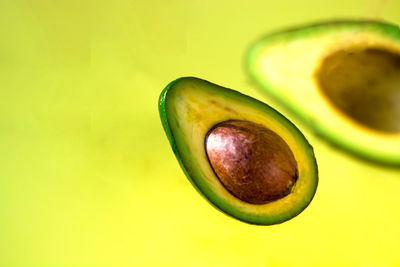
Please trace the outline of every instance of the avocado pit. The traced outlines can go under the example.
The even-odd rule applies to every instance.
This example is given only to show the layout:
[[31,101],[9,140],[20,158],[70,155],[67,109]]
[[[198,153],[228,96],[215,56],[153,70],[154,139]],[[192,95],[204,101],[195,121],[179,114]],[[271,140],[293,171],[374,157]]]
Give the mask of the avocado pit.
[[222,122],[214,126],[207,134],[205,140],[205,149],[210,163],[216,175],[226,189],[236,197],[246,202],[254,204],[264,204],[282,198],[290,193],[298,177],[297,163],[291,150],[284,140],[274,132],[261,125],[246,121],[231,120]]
[[331,104],[354,121],[368,128],[382,132],[389,133],[400,133],[400,54],[377,47],[361,48],[363,47],[354,47],[343,50],[335,51],[324,58],[320,66],[315,73],[316,80],[322,92]]

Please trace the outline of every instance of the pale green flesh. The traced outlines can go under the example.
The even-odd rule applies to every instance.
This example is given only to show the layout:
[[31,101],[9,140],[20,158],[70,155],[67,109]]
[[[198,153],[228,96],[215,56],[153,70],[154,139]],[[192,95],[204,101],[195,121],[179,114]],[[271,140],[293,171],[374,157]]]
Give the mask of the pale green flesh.
[[[316,130],[322,136],[350,152],[367,159],[380,163],[400,166],[400,110],[399,106],[400,96],[399,80],[400,30],[396,26],[373,22],[338,22],[319,25],[315,25],[279,33],[263,38],[253,45],[248,55],[247,64],[250,76],[264,89]],[[349,63],[343,56],[357,51],[358,55]],[[373,86],[364,87],[372,81]],[[349,73],[351,77],[343,77]]]
[[[282,222],[295,216],[303,210],[310,202],[315,192],[317,184],[317,168],[312,148],[295,126],[274,110],[262,103],[239,93],[196,78],[182,78],[170,84],[160,101],[160,112],[164,127],[182,167],[189,179],[199,192],[216,207],[229,215],[246,222],[256,224],[273,224]],[[290,147],[298,164],[299,177],[290,194],[284,198],[265,204],[250,204],[235,197],[227,191],[215,175],[206,155],[204,144],[207,133],[214,125],[227,120],[247,120],[260,124],[277,133]]]

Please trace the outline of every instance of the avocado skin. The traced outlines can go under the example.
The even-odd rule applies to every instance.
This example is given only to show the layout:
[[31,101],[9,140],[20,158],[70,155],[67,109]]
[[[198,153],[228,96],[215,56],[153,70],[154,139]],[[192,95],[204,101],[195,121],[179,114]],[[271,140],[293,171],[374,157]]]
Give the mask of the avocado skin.
[[[272,98],[283,107],[301,121],[307,125],[313,130],[315,135],[327,141],[330,145],[347,153],[357,159],[362,160],[368,163],[377,164],[381,166],[396,169],[400,167],[400,152],[394,155],[386,155],[376,152],[371,152],[371,149],[355,144],[349,139],[340,138],[321,122],[324,118],[320,120],[310,119],[310,116],[297,106],[293,106],[278,94],[276,88],[270,84],[267,80],[260,80],[253,68],[253,64],[261,46],[266,46],[270,43],[282,38],[299,39],[318,34],[325,31],[335,31],[335,29],[349,28],[369,30],[375,34],[382,36],[400,44],[400,26],[380,20],[350,19],[333,20],[323,21],[290,27],[269,33],[263,36],[250,44],[245,54],[244,63],[244,69],[247,75],[252,82],[257,85],[258,89]],[[354,135],[354,133],[349,133],[349,135]]]
[[352,27],[356,28],[363,27],[368,27],[373,28],[379,31],[383,34],[396,38],[400,39],[400,27],[397,25],[382,21],[378,20],[356,19],[338,19],[336,20],[330,20],[311,23],[289,27],[272,32],[265,35],[260,38],[253,43],[248,49],[247,54],[253,49],[253,45],[258,42],[263,41],[277,37],[284,33],[285,34],[296,34],[298,37],[305,36],[308,34],[313,34],[317,31],[323,31],[327,29],[332,29],[336,27]]
[[[220,211],[229,216],[246,223],[256,225],[271,225],[281,223],[291,219],[301,213],[310,203],[315,195],[318,183],[318,169],[313,149],[304,136],[294,125],[278,112],[264,103],[245,95],[231,89],[225,88],[201,79],[193,77],[182,77],[170,82],[160,94],[158,105],[160,117],[163,127],[173,151],[185,175],[196,190],[213,206]],[[259,108],[264,109],[270,112],[285,124],[287,124],[296,135],[299,140],[304,143],[305,151],[311,166],[310,177],[312,187],[307,193],[306,200],[302,200],[297,207],[290,212],[274,217],[261,217],[256,215],[242,214],[233,207],[229,207],[219,199],[215,199],[211,193],[204,189],[202,185],[192,177],[194,172],[183,159],[183,153],[179,148],[178,141],[174,134],[169,121],[166,108],[168,96],[173,90],[178,90],[181,82],[188,83],[199,84],[210,87],[213,92],[232,97]]]

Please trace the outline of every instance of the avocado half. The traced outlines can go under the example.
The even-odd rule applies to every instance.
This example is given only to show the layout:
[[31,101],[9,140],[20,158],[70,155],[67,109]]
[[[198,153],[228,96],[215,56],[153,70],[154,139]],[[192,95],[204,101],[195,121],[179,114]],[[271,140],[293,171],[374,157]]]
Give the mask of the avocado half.
[[398,26],[378,21],[333,21],[290,29],[268,35],[255,42],[250,48],[246,57],[246,68],[250,77],[261,87],[314,129],[318,134],[351,153],[374,162],[389,165],[400,166],[400,30]]
[[[233,90],[225,88],[201,79],[190,77],[184,77],[171,82],[162,92],[159,99],[159,108],[160,116],[163,126],[173,150],[185,174],[197,191],[219,210],[239,220],[253,224],[267,225],[281,223],[297,215],[308,206],[315,193],[318,181],[317,166],[312,148],[300,131],[282,115],[264,103]],[[207,138],[212,130],[222,124],[235,124],[250,125],[249,136],[260,129],[265,132],[272,134],[274,139],[287,144],[294,158],[296,166],[296,181],[285,195],[262,203],[253,203],[236,196],[221,181],[210,161],[207,149]],[[237,146],[228,144],[226,149],[233,149]],[[277,153],[271,153],[265,157],[274,157]],[[287,161],[282,158],[276,163]],[[266,167],[259,164],[257,169]],[[234,173],[239,166],[232,169]],[[269,143],[273,147],[275,143]]]

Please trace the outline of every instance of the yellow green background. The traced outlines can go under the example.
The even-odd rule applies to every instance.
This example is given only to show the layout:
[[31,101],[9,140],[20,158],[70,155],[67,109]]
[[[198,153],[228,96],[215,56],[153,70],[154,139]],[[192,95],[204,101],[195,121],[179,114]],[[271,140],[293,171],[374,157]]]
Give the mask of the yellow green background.
[[[400,266],[400,169],[387,169],[357,160],[323,142],[249,82],[243,71],[243,56],[250,43],[265,33],[292,25],[335,18],[359,18],[376,17],[400,24],[400,2],[396,0],[377,1],[293,1],[289,0],[239,1],[184,0],[102,1],[0,0],[0,266],[314,266]],[[302,130],[314,147],[320,171],[320,181],[316,196],[310,206],[299,216],[283,224],[267,227],[244,224],[221,213],[208,204],[192,187],[183,174],[171,150],[158,118],[157,99],[160,92],[172,79],[187,75],[196,76],[235,89],[267,102],[289,116]]]

